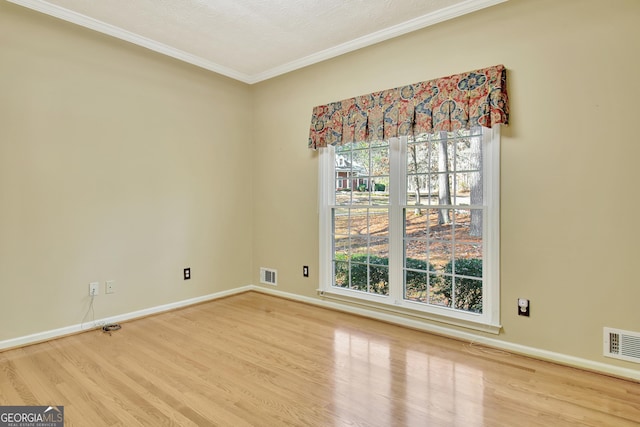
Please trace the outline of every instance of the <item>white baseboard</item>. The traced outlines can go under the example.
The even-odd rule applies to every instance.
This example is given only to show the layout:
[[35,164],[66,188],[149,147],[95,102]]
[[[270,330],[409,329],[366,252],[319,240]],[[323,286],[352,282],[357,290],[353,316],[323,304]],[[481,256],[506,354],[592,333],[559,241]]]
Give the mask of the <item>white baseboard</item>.
[[508,342],[493,338],[462,331],[431,322],[415,320],[391,314],[365,308],[348,305],[333,301],[329,301],[319,298],[314,298],[293,294],[259,286],[251,286],[252,290],[267,294],[298,301],[322,307],[355,314],[382,321],[453,338],[484,345],[538,359],[595,372],[640,382],[640,370],[621,367],[591,360],[522,345]]
[[451,328],[430,322],[415,320],[395,315],[361,307],[355,307],[338,302],[292,294],[274,289],[255,285],[248,285],[242,287],[136,311],[97,320],[84,324],[79,324],[7,340],[0,342],[0,350],[4,350],[45,341],[95,328],[98,325],[120,322],[143,317],[249,291],[255,291],[309,304],[354,314],[394,324],[479,344],[564,365],[636,381],[640,381],[640,370],[621,367],[599,362],[504,341]]
[[253,285],[246,286],[171,303],[118,315],[56,329],[6,340],[0,342],[0,350],[4,350],[8,349],[37,343],[88,330],[94,329],[100,325],[110,324],[143,317],[188,306],[225,297],[255,289]]

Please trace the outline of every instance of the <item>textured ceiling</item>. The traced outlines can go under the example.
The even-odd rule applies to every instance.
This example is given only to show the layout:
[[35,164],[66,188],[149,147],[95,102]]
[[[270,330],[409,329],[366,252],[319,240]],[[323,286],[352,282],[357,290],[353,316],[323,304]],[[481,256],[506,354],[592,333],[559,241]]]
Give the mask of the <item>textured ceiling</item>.
[[442,21],[502,2],[507,0],[108,0],[8,0],[14,3],[123,39],[247,83],[253,83]]

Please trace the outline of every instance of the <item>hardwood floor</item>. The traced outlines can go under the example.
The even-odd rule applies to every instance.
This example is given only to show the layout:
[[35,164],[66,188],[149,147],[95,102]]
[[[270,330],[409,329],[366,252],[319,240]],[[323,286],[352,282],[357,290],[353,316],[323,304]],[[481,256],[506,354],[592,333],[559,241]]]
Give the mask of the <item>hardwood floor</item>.
[[66,426],[466,426],[640,426],[640,384],[560,366],[355,316],[251,292],[122,324],[123,328],[109,335],[98,330],[0,353],[0,405],[64,405]]

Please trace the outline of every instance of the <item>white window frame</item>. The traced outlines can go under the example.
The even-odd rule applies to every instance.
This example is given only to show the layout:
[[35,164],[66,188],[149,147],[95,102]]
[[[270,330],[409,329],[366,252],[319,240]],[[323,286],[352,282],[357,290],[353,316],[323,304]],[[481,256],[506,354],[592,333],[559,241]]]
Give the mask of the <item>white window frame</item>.
[[371,294],[333,286],[332,210],[335,191],[335,148],[330,146],[320,149],[319,164],[319,219],[320,267],[319,271],[320,291],[325,296],[344,298],[377,308],[431,319],[459,326],[495,333],[499,333],[500,327],[500,129],[498,124],[490,128],[482,128],[484,149],[483,166],[483,202],[486,209],[483,220],[483,313],[475,313],[406,300],[403,296],[403,219],[404,201],[401,196],[406,184],[406,168],[400,167],[406,158],[407,137],[393,138],[389,141],[390,173],[390,209],[389,216],[390,230],[389,253],[389,295]]

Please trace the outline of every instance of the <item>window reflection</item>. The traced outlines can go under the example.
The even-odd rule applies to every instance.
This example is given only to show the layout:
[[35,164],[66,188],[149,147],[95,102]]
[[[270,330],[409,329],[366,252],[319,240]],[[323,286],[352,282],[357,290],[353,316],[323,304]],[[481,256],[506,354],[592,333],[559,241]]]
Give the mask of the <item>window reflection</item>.
[[425,410],[428,419],[434,422],[446,420],[447,424],[470,426],[483,426],[483,395],[484,383],[482,371],[461,363],[413,350],[406,350],[406,374],[405,378],[406,386],[406,400],[405,411],[406,425],[424,425],[425,417]]
[[376,425],[401,425],[414,426],[447,424],[451,425],[484,426],[483,401],[484,378],[482,371],[458,360],[452,360],[442,357],[442,351],[438,351],[439,356],[430,354],[429,347],[416,346],[412,349],[394,346],[392,341],[377,336],[347,329],[339,329],[334,332],[333,350],[334,362],[333,379],[334,383],[332,408],[335,413],[336,425],[346,422],[356,425],[365,420],[376,419]]
[[391,390],[391,377],[389,344],[381,340],[375,340],[366,335],[347,330],[335,330],[334,335],[334,403],[337,420],[354,420],[354,418],[365,420],[377,419],[378,425],[392,425],[390,404]]

